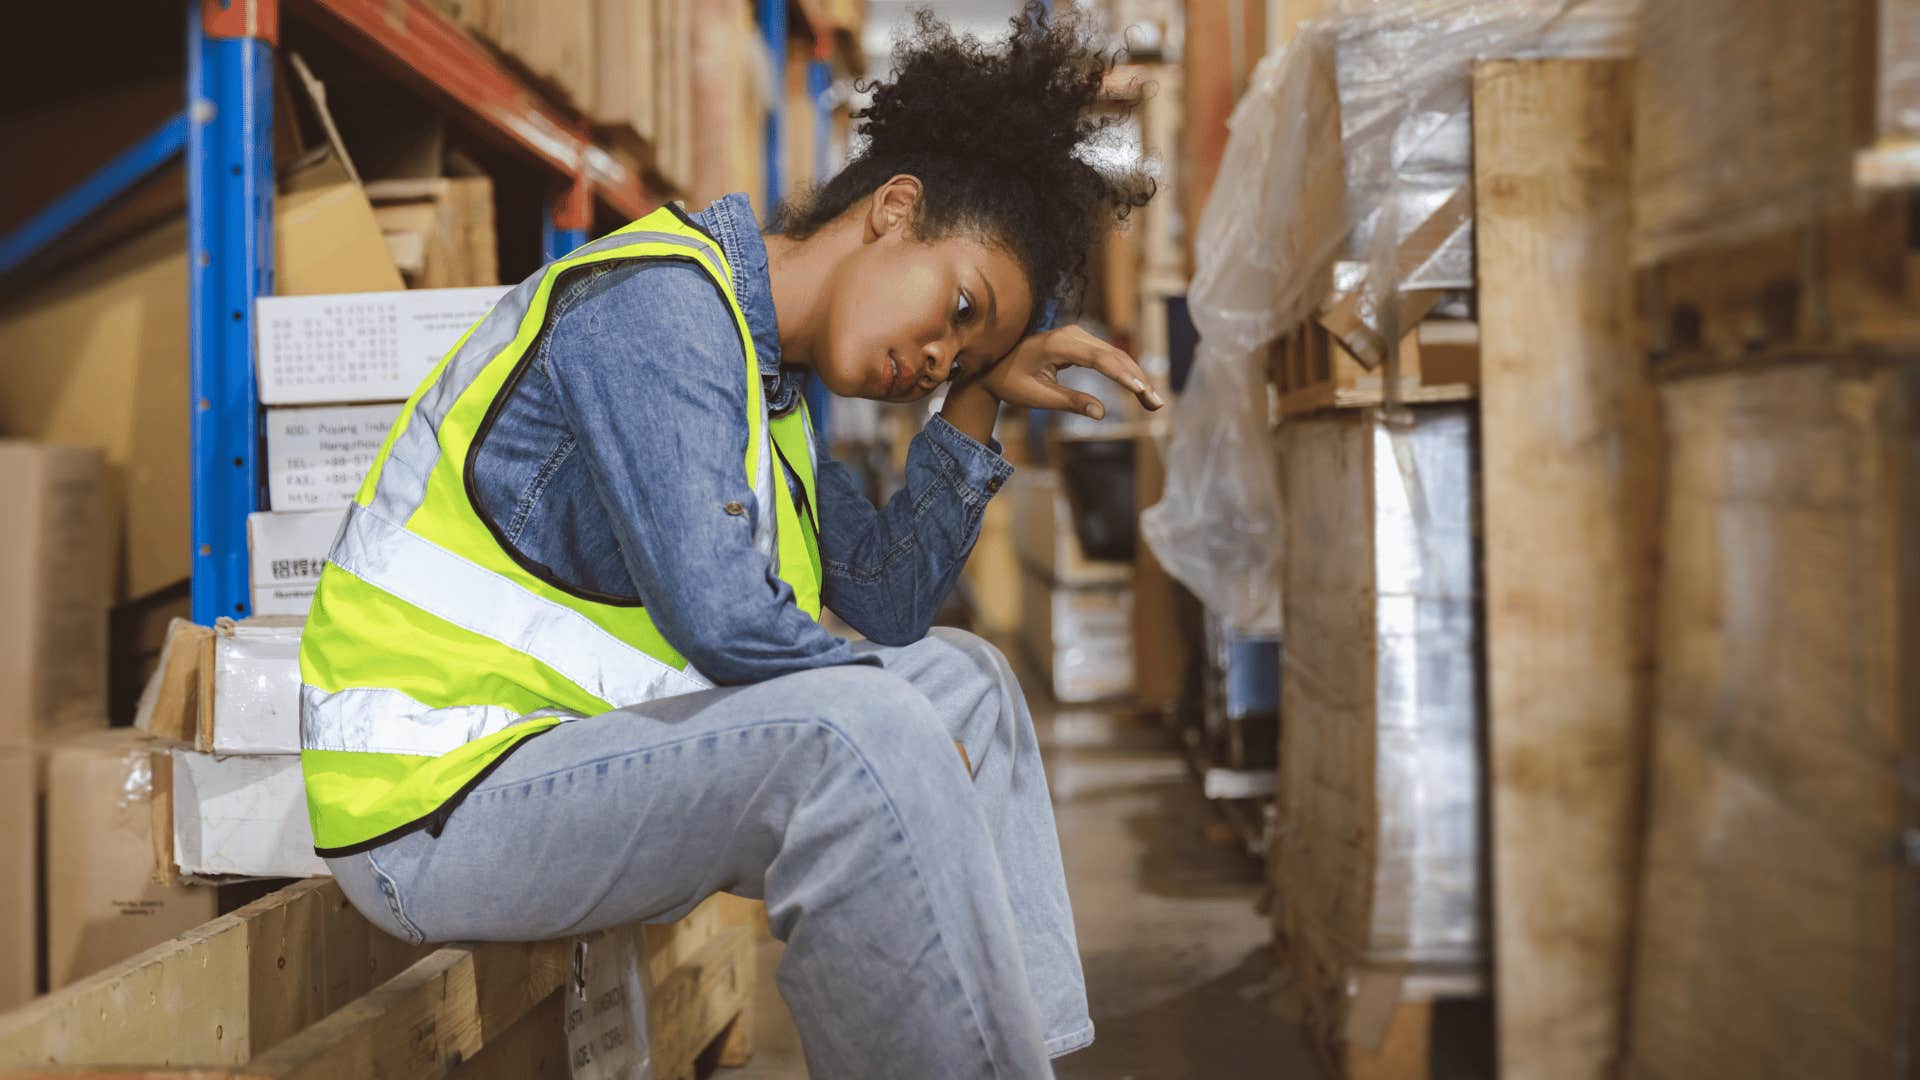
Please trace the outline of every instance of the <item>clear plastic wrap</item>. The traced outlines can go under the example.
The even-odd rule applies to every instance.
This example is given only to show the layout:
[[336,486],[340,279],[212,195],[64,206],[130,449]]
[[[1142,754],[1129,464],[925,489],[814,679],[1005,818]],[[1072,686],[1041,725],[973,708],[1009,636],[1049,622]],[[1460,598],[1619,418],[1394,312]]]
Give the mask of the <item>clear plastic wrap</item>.
[[1908,359],[1879,364],[1817,362],[1672,380],[1661,388],[1668,442],[1659,580],[1658,667],[1636,948],[1629,1077],[1788,1078],[1909,1076],[1915,1061],[1914,785],[1920,770],[1916,666],[1920,565],[1914,510],[1920,487],[1920,375]]
[[1874,3],[1819,3],[1802,0],[1646,0],[1644,45],[1637,71],[1634,146],[1635,260],[1643,265],[1755,238],[1849,209],[1855,202],[1855,153],[1872,138]]
[[1242,631],[1278,630],[1281,497],[1268,429],[1262,355],[1271,342],[1333,298],[1349,303],[1359,324],[1386,342],[1400,337],[1394,296],[1406,289],[1460,288],[1472,284],[1469,102],[1473,62],[1488,57],[1618,55],[1634,47],[1639,0],[1344,0],[1258,64],[1234,114],[1221,168],[1196,232],[1196,270],[1188,298],[1201,341],[1192,379],[1172,412],[1165,498],[1142,515],[1142,533],[1168,571]]
[[1882,139],[1907,139],[1920,137],[1920,0],[1881,0],[1879,26],[1879,80],[1878,132]]
[[1472,409],[1464,405],[1420,406],[1409,421],[1386,422],[1379,410],[1341,410],[1287,423],[1280,434],[1290,506],[1282,692],[1280,881],[1287,883],[1288,924],[1318,956],[1344,970],[1352,965],[1471,967],[1484,960],[1481,830],[1482,786]]

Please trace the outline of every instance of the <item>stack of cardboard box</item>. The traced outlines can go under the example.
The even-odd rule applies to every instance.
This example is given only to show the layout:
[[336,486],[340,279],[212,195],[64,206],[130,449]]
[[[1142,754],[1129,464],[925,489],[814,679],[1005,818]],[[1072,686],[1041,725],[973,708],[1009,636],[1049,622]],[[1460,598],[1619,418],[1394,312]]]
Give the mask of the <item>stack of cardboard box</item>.
[[1022,646],[1047,677],[1054,697],[1060,702],[1077,703],[1125,697],[1133,690],[1130,561],[1089,559],[1083,551],[1058,471],[1044,468],[1027,468],[1014,475],[1011,492],[1014,544],[1021,567],[1020,589]]
[[0,608],[0,821],[7,823],[0,835],[0,1010],[18,1003],[37,991],[39,983],[39,797],[43,755],[63,733],[104,726],[105,615],[106,611],[103,468],[99,451],[0,440],[0,493],[14,526],[0,534],[0,590],[8,599]]
[[326,874],[325,866],[314,854],[300,765],[298,650],[303,618],[267,615],[205,628],[179,620],[170,628],[165,659],[143,706],[139,722],[167,747],[152,763],[155,789],[163,794],[154,802],[152,843],[146,860],[163,880],[214,879],[231,876],[299,877]]
[[0,611],[0,823],[0,989],[0,1010],[16,1005],[43,988],[57,988],[215,915],[212,889],[155,883],[151,871],[151,741],[135,731],[106,729],[107,614],[111,597],[109,513],[104,456],[99,450],[0,440],[0,493],[16,524],[0,538],[0,591],[10,599]]
[[267,478],[270,508],[248,518],[253,614],[304,616],[341,517],[401,410],[402,403],[455,344],[508,290],[495,287],[263,298],[257,303],[259,394],[266,411]]

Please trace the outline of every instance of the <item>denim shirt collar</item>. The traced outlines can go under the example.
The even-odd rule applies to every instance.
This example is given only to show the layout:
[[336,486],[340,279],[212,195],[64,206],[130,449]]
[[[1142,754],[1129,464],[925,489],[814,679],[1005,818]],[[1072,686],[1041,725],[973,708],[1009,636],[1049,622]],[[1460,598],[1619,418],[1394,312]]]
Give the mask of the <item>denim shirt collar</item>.
[[771,412],[779,414],[792,408],[800,392],[800,379],[783,377],[776,315],[771,295],[767,251],[747,195],[735,192],[717,200],[692,217],[695,222],[717,240],[733,272],[733,288],[754,344],[766,399]]

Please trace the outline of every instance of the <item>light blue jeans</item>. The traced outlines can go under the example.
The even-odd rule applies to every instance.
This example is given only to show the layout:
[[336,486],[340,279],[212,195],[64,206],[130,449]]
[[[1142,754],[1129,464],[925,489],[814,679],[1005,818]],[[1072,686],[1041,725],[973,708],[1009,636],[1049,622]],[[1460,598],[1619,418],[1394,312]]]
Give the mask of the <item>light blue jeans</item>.
[[[766,900],[772,932],[788,944],[776,979],[798,1027],[811,1075],[852,1080],[1052,1076],[1048,1059],[1088,1045],[1093,1036],[1052,809],[1029,709],[1008,662],[993,646],[966,632],[940,628],[909,647],[855,646],[882,658],[882,666],[835,666],[654,702],[560,725],[511,754],[453,813],[439,838],[415,832],[369,852],[329,861],[343,890],[362,913],[393,935],[417,941],[544,940],[640,920],[673,921],[718,890]],[[974,774],[965,769],[953,741],[963,744]]]

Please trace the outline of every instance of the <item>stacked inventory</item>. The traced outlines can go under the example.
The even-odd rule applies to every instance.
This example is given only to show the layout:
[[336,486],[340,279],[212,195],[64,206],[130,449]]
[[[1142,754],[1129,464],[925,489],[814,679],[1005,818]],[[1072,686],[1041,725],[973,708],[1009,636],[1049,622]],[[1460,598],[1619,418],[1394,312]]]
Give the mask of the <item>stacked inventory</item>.
[[[1113,552],[1101,550],[1098,541],[1109,540],[1088,520],[1091,510],[1073,507],[1058,471],[1030,467],[1015,474],[1011,492],[1014,544],[1020,564],[1021,645],[1046,678],[1057,701],[1079,703],[1123,697],[1131,690],[1131,562],[1110,557]],[[1090,528],[1097,543],[1091,552],[1086,544]]]
[[66,735],[105,725],[104,681],[108,551],[103,464],[99,452],[0,440],[0,494],[8,508],[11,524],[0,544],[0,590],[8,599],[0,609],[0,662],[5,664],[0,701],[0,819],[7,825],[0,837],[0,1008],[16,1005],[38,990],[39,794],[46,753]]
[[1822,5],[1659,1],[1648,3],[1636,112],[1634,255],[1670,445],[1664,479],[1657,621],[1658,651],[1641,918],[1634,966],[1628,1075],[1893,1076],[1912,1067],[1915,725],[1916,499],[1920,499],[1919,320],[1915,318],[1911,149],[1914,5],[1900,1]]
[[[1592,0],[1550,19],[1539,4],[1337,4],[1327,17],[1286,20],[1289,41],[1254,71],[1197,234],[1192,304],[1202,342],[1167,452],[1166,496],[1145,521],[1157,555],[1217,613],[1250,627],[1278,608],[1282,657],[1277,820],[1270,853],[1277,935],[1298,971],[1315,1040],[1343,1075],[1424,1063],[1429,999],[1484,990],[1491,932],[1541,922],[1521,906],[1490,912],[1485,853],[1506,831],[1500,798],[1508,778],[1483,765],[1496,674],[1482,660],[1530,637],[1526,624],[1486,615],[1496,547],[1509,593],[1562,583],[1578,595],[1596,574],[1580,564],[1600,541],[1527,565],[1482,522],[1493,493],[1527,488],[1525,462],[1503,451],[1497,475],[1482,469],[1481,446],[1507,446],[1511,397],[1539,398],[1545,378],[1571,403],[1593,388],[1592,444],[1631,465],[1641,452],[1620,438],[1612,371],[1631,371],[1612,287],[1625,262],[1597,236],[1623,236],[1623,217],[1594,209],[1624,206],[1624,69],[1603,59],[1631,49],[1632,5]],[[1563,834],[1565,864],[1595,871],[1594,889],[1613,909],[1597,933],[1623,950],[1617,913],[1627,871],[1622,828],[1589,838]],[[1597,802],[1531,813],[1544,822],[1505,866],[1532,884],[1540,837],[1632,790],[1616,769],[1596,768]],[[1515,92],[1483,118],[1474,94],[1476,61],[1525,55]],[[1558,528],[1571,499],[1594,495],[1582,512],[1602,513],[1624,486],[1618,478],[1560,492],[1533,507],[1543,527]],[[1501,238],[1538,232],[1554,243],[1500,256],[1497,274],[1474,259],[1488,229]],[[1549,963],[1547,979],[1501,1001],[1508,1016],[1568,998]],[[1612,654],[1596,657],[1592,674],[1554,669],[1574,697],[1615,676]],[[1510,725],[1524,732],[1557,724],[1548,701],[1509,708]],[[1523,354],[1487,325],[1494,311],[1544,343]],[[1590,930],[1592,902],[1551,923],[1563,944]],[[1619,969],[1567,980],[1579,992],[1622,993]],[[1505,363],[1499,410],[1479,406],[1494,354]],[[1595,217],[1591,232],[1566,231],[1539,207]],[[1623,732],[1603,733],[1580,745],[1615,753]],[[1481,119],[1514,139],[1479,145]],[[1609,1032],[1618,1012],[1602,1003],[1592,1015]],[[1538,758],[1557,769],[1573,742]],[[1524,553],[1527,527],[1502,526]],[[1553,120],[1529,127],[1529,108]]]
[[401,411],[404,400],[507,290],[499,286],[263,299],[257,304],[260,401],[266,407],[267,477],[271,510],[253,514],[248,522],[253,612],[262,615],[304,615],[339,521]]

